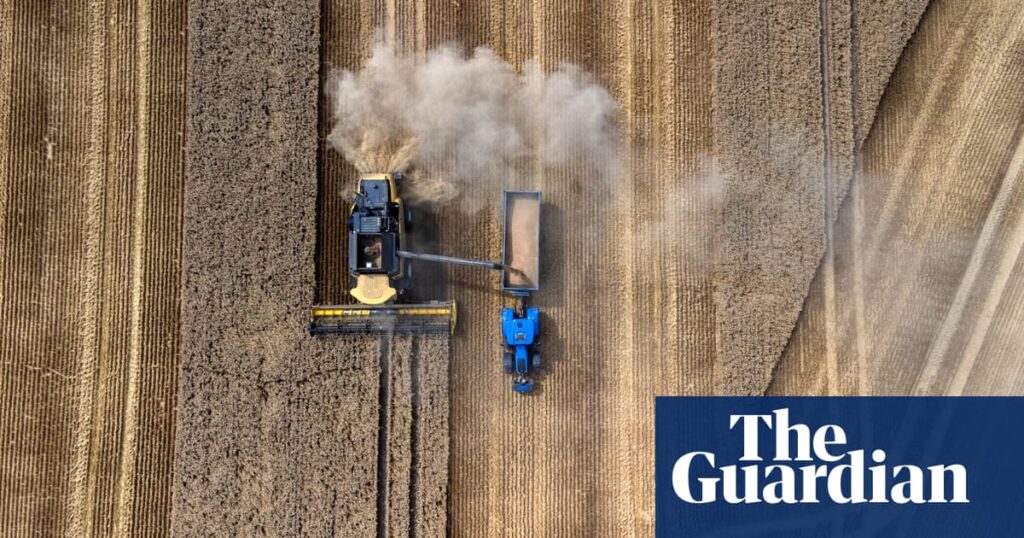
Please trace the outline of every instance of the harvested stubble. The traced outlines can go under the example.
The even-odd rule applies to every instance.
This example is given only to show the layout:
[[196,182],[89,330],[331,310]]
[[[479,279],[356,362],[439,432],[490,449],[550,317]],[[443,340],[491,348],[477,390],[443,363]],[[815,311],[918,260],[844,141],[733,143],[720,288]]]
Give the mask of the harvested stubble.
[[0,440],[0,534],[14,536],[166,535],[169,525],[175,397],[177,372],[185,83],[185,1],[160,2],[89,2],[72,9],[55,2],[2,2],[0,10]]

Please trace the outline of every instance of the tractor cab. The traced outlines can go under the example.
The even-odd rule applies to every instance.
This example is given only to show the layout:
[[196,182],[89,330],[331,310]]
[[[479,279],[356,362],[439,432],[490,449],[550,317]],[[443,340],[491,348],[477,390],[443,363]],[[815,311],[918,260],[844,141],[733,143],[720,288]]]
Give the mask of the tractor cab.
[[531,391],[533,387],[532,373],[541,367],[541,356],[534,348],[539,334],[539,309],[533,306],[527,309],[506,307],[501,311],[503,340],[506,348],[503,358],[503,368],[506,373],[513,375],[512,387],[516,392],[523,393]]

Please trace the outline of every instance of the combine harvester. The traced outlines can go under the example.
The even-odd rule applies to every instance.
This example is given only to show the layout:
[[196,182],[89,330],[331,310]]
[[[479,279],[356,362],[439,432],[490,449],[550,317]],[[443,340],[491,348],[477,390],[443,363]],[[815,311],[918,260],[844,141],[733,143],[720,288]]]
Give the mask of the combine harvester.
[[541,196],[539,192],[506,191],[504,197],[503,263],[412,252],[405,233],[410,225],[410,212],[399,196],[397,187],[402,175],[395,174],[369,174],[361,176],[348,221],[348,266],[352,282],[350,294],[360,304],[340,305],[320,305],[312,307],[308,330],[312,335],[336,333],[454,332],[457,318],[456,304],[451,300],[416,304],[402,304],[399,298],[413,285],[411,260],[480,267],[502,272],[502,289],[516,297],[516,307],[502,309],[501,318],[505,346],[504,365],[506,372],[514,375],[513,388],[518,392],[527,392],[532,388],[531,371],[540,367],[540,356],[534,349],[539,331],[538,309],[525,307],[527,296],[538,289],[539,263],[539,223]]

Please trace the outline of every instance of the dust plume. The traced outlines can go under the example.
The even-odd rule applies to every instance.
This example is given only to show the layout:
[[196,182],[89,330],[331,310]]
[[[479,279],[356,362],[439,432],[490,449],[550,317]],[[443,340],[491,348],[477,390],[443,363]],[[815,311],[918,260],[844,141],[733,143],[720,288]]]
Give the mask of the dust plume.
[[469,57],[452,45],[430,51],[421,62],[411,55],[397,54],[388,46],[378,42],[362,71],[339,70],[328,79],[326,91],[334,124],[327,141],[362,173],[404,171],[409,179],[403,194],[414,199],[444,203],[461,195],[469,182],[500,183],[510,178],[526,177],[537,172],[536,167],[556,166],[584,158],[592,169],[600,171],[594,181],[616,174],[618,166],[615,121],[617,105],[608,92],[587,73],[573,65],[563,65],[549,74],[531,60],[519,73],[487,47],[476,48]]

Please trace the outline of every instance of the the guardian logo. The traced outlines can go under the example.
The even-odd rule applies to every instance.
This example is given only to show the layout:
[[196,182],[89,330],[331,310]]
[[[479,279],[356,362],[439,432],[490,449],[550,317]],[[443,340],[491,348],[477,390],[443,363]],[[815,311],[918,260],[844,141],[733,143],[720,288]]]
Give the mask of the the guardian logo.
[[[790,422],[789,408],[774,409],[771,414],[730,415],[728,428],[742,435],[743,452],[738,464],[719,461],[714,452],[698,451],[690,452],[677,459],[672,467],[671,480],[675,495],[686,503],[703,504],[724,501],[730,504],[766,503],[771,504],[797,504],[827,501],[842,504],[875,503],[915,504],[938,503],[970,503],[967,494],[968,471],[962,464],[931,465],[925,468],[909,464],[890,465],[882,448],[848,450],[845,430],[840,426],[831,424],[812,430],[808,425]],[[758,444],[761,435],[774,435],[774,454],[762,454]]]

